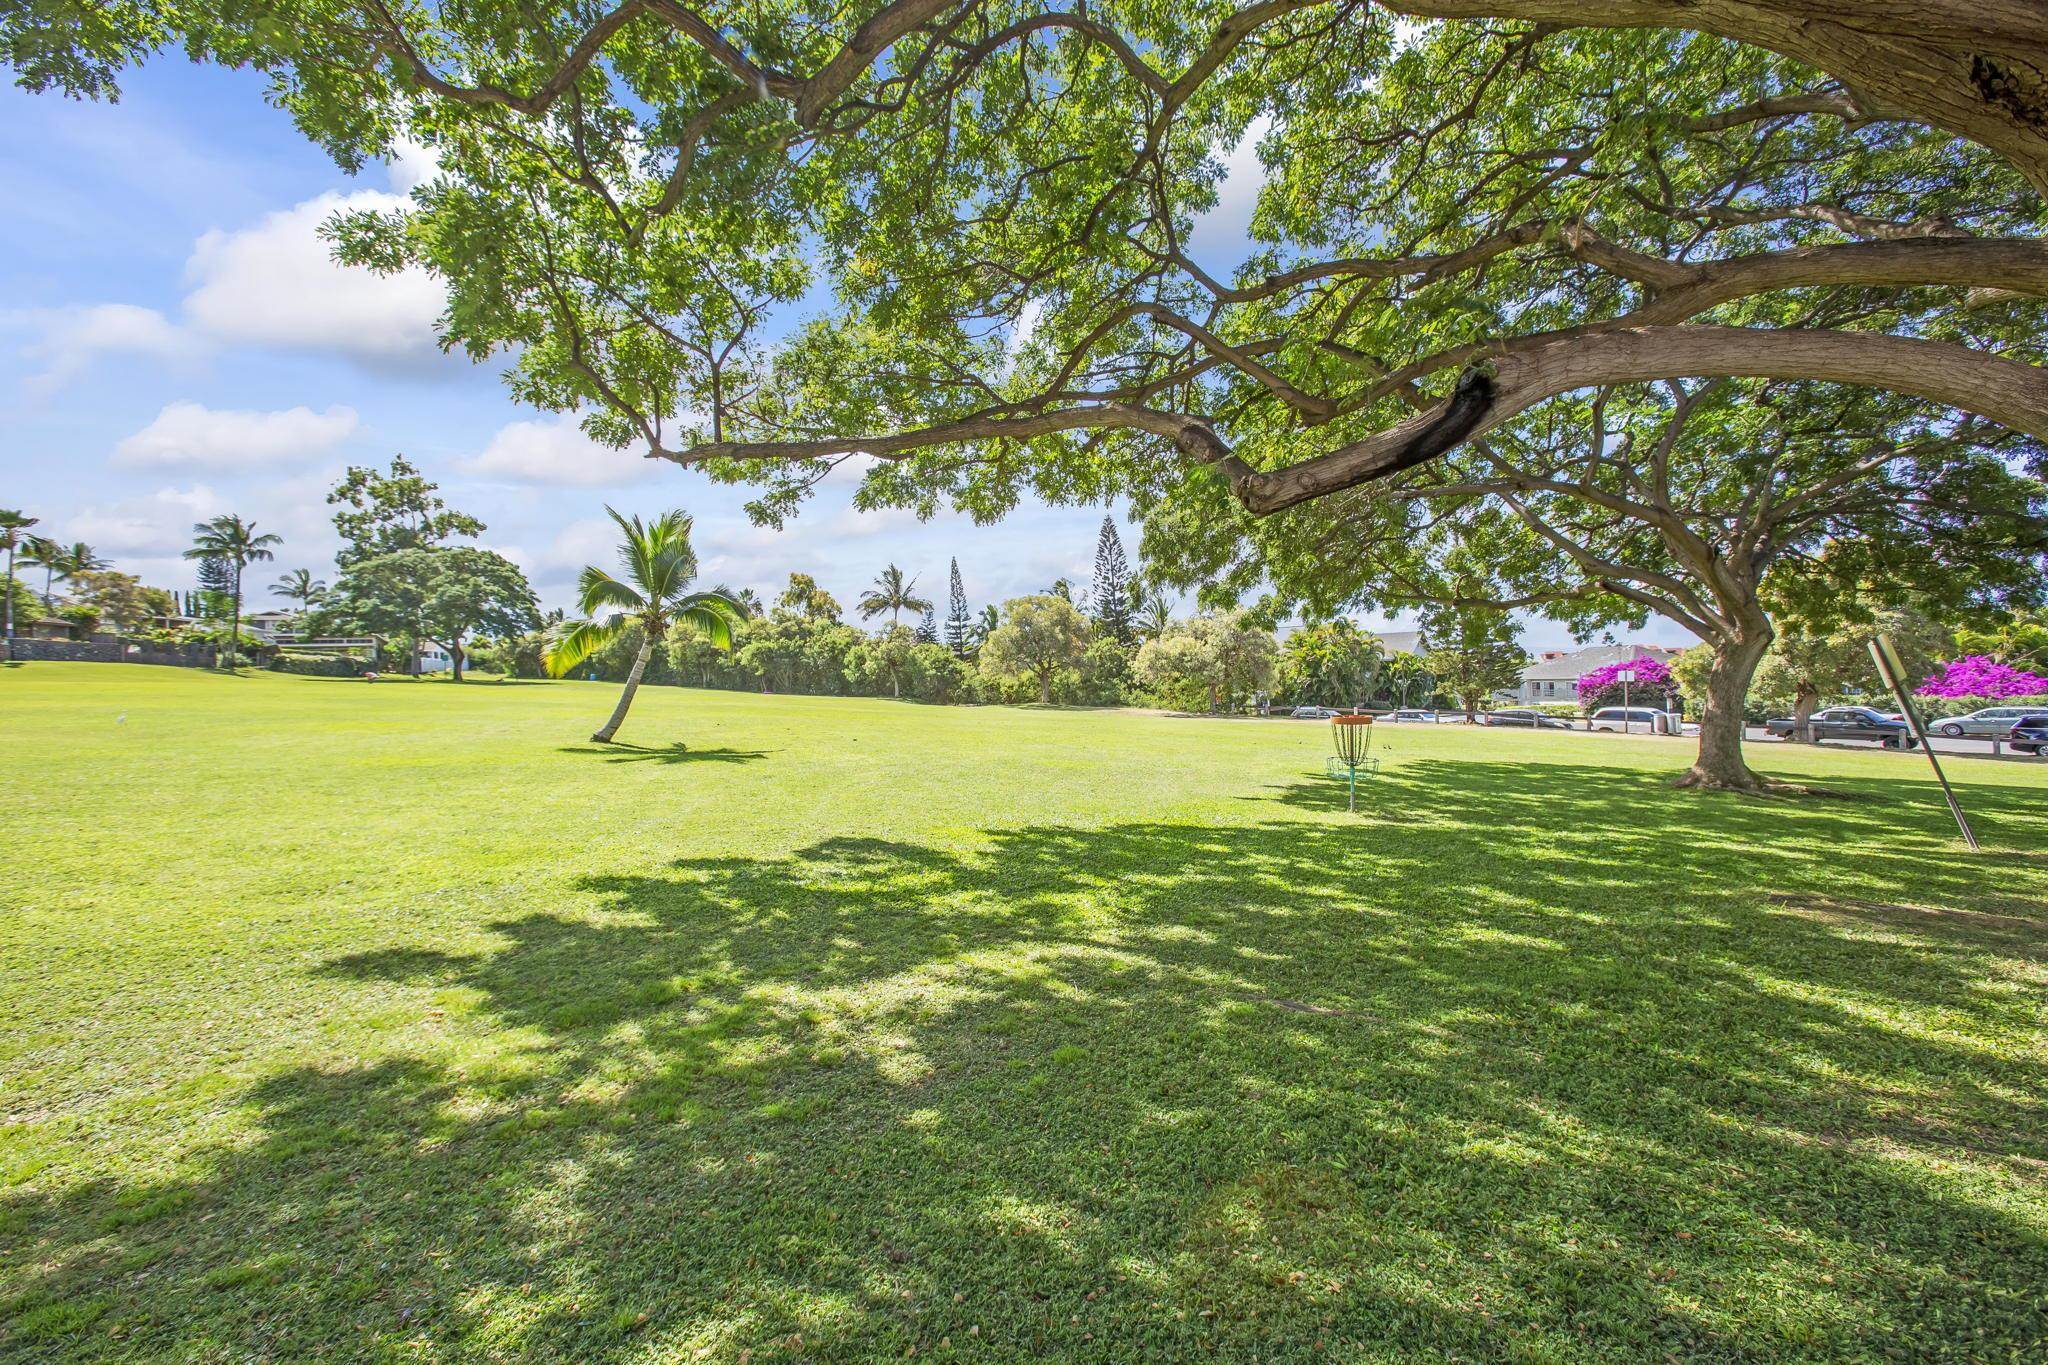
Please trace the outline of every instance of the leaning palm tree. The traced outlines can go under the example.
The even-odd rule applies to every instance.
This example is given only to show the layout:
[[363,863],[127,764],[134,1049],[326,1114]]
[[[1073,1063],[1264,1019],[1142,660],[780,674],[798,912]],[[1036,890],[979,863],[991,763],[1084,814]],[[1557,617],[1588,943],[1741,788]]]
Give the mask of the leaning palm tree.
[[702,633],[721,649],[731,648],[733,625],[748,618],[745,607],[726,591],[686,592],[698,566],[690,543],[691,517],[676,509],[645,525],[637,515],[628,519],[609,507],[605,509],[624,534],[619,554],[624,577],[615,577],[595,565],[584,568],[580,581],[580,608],[589,617],[555,633],[542,656],[549,674],[560,677],[638,624],[644,632],[621,697],[607,722],[590,737],[597,743],[610,743],[625,718],[656,643],[676,625]]
[[273,534],[257,534],[254,522],[245,523],[238,515],[227,514],[194,525],[195,544],[182,555],[189,560],[217,559],[227,564],[231,571],[232,620],[228,641],[227,667],[233,671],[237,663],[243,570],[249,563],[274,559],[271,547],[282,544],[281,536]]
[[27,516],[18,510],[0,509],[0,547],[7,551],[7,564],[4,619],[4,639],[14,639],[15,560],[17,550],[25,544],[24,531],[39,523],[39,519]]
[[26,563],[42,567],[45,572],[45,587],[42,597],[45,612],[50,611],[54,606],[53,589],[54,579],[62,574],[66,560],[64,547],[54,540],[38,536],[24,537],[22,545],[22,557]]
[[299,568],[282,575],[271,587],[271,592],[278,597],[297,603],[302,612],[309,609],[324,596],[328,585],[322,580],[316,579],[308,569]]
[[865,620],[887,612],[891,613],[892,625],[897,624],[903,610],[922,612],[932,609],[931,601],[915,596],[916,578],[906,579],[901,569],[891,562],[878,576],[873,586],[863,593],[857,604],[857,609]]

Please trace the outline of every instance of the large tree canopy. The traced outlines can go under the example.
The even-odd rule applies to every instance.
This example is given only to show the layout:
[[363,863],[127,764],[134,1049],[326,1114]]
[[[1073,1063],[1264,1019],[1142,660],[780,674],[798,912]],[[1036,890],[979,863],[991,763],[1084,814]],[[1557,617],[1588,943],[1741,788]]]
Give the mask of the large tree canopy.
[[[2029,0],[1622,0],[1598,7],[1552,0],[1266,0],[1230,5],[924,0],[842,7],[788,0],[695,6],[664,0],[528,8],[319,0],[51,2],[0,11],[7,49],[26,84],[103,92],[122,63],[175,40],[199,56],[269,70],[280,101],[346,165],[419,137],[444,169],[404,213],[341,225],[343,254],[381,269],[421,260],[451,282],[447,338],[476,352],[518,347],[517,389],[540,406],[589,410],[601,436],[775,485],[762,510],[774,516],[838,458],[880,455],[867,498],[1000,513],[1026,484],[1065,497],[1220,474],[1244,506],[1262,515],[1402,471],[1584,387],[1727,375],[1872,386],[2048,438],[2048,379],[2037,366],[2048,250],[2037,237],[2048,176],[2048,15]],[[1194,216],[1213,202],[1221,151],[1251,129],[1273,174],[1255,223],[1270,249],[1231,280],[1214,279],[1185,249]],[[771,355],[759,343],[763,317],[823,273],[839,299],[833,315]]]

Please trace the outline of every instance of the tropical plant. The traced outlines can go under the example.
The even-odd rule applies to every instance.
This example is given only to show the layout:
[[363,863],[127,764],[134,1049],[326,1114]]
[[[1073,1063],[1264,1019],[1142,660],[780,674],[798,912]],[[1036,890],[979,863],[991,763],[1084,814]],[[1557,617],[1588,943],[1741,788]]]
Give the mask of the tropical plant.
[[194,526],[194,543],[184,554],[184,559],[202,561],[213,560],[225,565],[229,572],[231,607],[229,630],[226,637],[227,667],[231,670],[237,666],[237,646],[241,638],[240,614],[243,597],[243,571],[249,563],[274,559],[272,547],[282,544],[281,536],[267,533],[259,534],[253,522],[245,522],[237,515],[225,514]]
[[1132,618],[1132,626],[1141,639],[1156,640],[1172,626],[1172,614],[1170,605],[1163,594],[1155,590],[1143,594],[1136,602]]
[[315,578],[310,570],[300,567],[280,577],[271,587],[271,592],[278,597],[297,603],[302,611],[310,608],[321,599],[327,590],[327,583]]
[[1280,685],[1283,695],[1295,702],[1334,706],[1355,705],[1368,699],[1376,688],[1386,655],[1380,640],[1360,630],[1347,618],[1339,617],[1329,622],[1307,624],[1289,636],[1282,650]]
[[27,516],[18,510],[0,509],[0,547],[7,551],[7,566],[5,600],[4,638],[13,639],[15,632],[15,563],[17,550],[25,543],[24,531],[39,523],[39,519]]
[[25,563],[43,568],[45,572],[45,587],[41,597],[43,611],[50,612],[53,606],[53,580],[60,573],[64,558],[63,547],[55,540],[38,536],[26,536],[22,544],[22,558]]
[[[53,565],[55,576],[75,586],[82,576],[109,568],[111,562],[100,556],[89,544],[81,541],[56,548]],[[45,600],[50,599],[50,585],[46,576]]]
[[618,554],[623,578],[587,565],[579,582],[579,606],[588,619],[566,626],[550,643],[544,657],[548,672],[558,678],[636,625],[643,636],[620,698],[609,719],[590,737],[597,743],[610,743],[624,721],[656,643],[677,626],[699,632],[721,648],[731,648],[733,628],[748,617],[740,601],[722,591],[689,592],[698,562],[690,543],[691,517],[675,509],[646,524],[636,515],[628,519],[608,506],[606,511],[623,534]]
[[890,562],[879,574],[871,587],[864,591],[857,603],[857,610],[864,619],[871,619],[885,612],[890,614],[892,626],[898,623],[901,611],[925,612],[932,609],[932,602],[915,594],[916,581],[914,577],[907,579],[899,567]]

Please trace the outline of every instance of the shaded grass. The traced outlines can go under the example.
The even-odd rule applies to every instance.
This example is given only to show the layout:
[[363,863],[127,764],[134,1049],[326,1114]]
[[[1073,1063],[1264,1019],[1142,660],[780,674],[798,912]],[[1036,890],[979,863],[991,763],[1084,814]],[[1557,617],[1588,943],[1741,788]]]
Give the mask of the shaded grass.
[[1326,728],[644,690],[624,757],[569,743],[611,704],[604,686],[360,688],[113,666],[35,666],[0,681],[11,872],[0,899],[0,1354],[26,1358],[301,1356],[598,1359],[974,1357],[1175,1358],[2027,1358],[2048,1329],[2048,1183],[2042,771],[2011,765],[1952,765],[1988,853],[1962,855],[1924,768],[1896,755],[1760,750],[1754,762],[1860,799],[1767,802],[1669,791],[1685,748],[1638,739],[1389,729],[1362,817],[1320,776]]

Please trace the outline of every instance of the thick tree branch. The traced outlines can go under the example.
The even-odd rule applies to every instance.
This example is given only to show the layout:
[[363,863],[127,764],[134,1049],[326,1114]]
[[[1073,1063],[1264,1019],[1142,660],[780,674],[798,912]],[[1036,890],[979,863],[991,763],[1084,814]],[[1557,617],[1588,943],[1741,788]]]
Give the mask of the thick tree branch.
[[1974,413],[2038,439],[2048,439],[2048,373],[2036,366],[1977,352],[1963,346],[1869,334],[1698,326],[1640,328],[1567,337],[1503,354],[1490,364],[1466,369],[1455,394],[1439,406],[1364,440],[1287,468],[1242,475],[1234,482],[1239,498],[1254,513],[1265,514],[1411,468],[1553,396],[1597,385],[1718,376],[1807,380],[1856,384],[1908,394]]
[[2006,156],[2043,194],[2048,194],[2048,7],[2037,0],[1605,0],[1596,6],[1581,0],[1379,0],[1389,10],[1414,17],[1515,19],[1578,26],[1678,28],[1704,32],[1783,53],[1823,70],[1884,106],[1976,141]]

